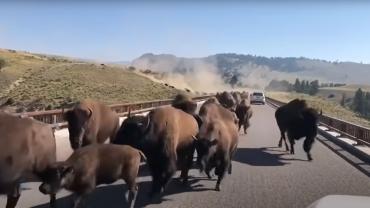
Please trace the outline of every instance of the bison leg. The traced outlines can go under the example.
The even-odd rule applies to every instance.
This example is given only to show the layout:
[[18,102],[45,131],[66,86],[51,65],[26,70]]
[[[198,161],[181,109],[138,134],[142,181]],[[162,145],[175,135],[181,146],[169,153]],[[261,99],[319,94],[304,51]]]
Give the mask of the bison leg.
[[239,122],[238,133],[241,129],[242,124],[240,120]]
[[195,149],[195,147],[193,144],[189,149],[186,155],[185,156],[184,162],[181,173],[181,176],[183,184],[187,184],[188,180],[188,173],[192,166],[193,161],[193,157]]
[[244,134],[248,134],[247,133],[248,124],[245,124],[243,125],[244,129]]
[[291,150],[290,148],[290,154],[295,154],[294,147],[295,142],[293,138],[292,140],[288,140],[290,141]]
[[75,197],[73,201],[73,208],[77,208],[81,206],[80,205],[82,201],[83,197],[80,195],[75,195]]
[[52,208],[56,208],[56,194],[50,194],[50,207]]
[[152,197],[157,194],[161,193],[165,188],[176,171],[176,163],[175,159],[167,158],[163,157],[162,156],[163,160],[158,160],[162,163],[154,163],[159,166],[156,166],[152,165],[151,168],[153,172],[152,173],[153,177],[152,188],[150,195]]
[[308,160],[311,161],[312,161],[312,157],[310,153],[311,148],[314,141],[314,138],[316,137],[306,137],[306,139],[304,141],[303,147],[305,152],[306,152]]
[[125,198],[127,202],[128,203],[130,208],[133,208],[135,204],[136,199],[138,190],[138,186],[137,186],[136,182],[126,182],[128,186],[128,189],[125,194]]
[[218,177],[215,189],[216,191],[220,191],[221,182],[223,179],[225,175],[226,171],[227,167],[228,169],[229,164],[228,159],[224,158],[226,159],[221,160],[219,165],[216,167],[215,172]]
[[18,184],[14,186],[13,189],[11,193],[7,195],[7,199],[6,208],[12,208],[16,207],[16,205],[19,199],[20,195],[20,185]]

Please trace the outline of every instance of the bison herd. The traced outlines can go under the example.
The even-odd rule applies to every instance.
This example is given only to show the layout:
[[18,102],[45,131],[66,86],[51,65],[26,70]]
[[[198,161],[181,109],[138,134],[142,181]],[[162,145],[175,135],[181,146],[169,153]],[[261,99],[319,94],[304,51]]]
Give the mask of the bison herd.
[[[64,113],[64,118],[68,123],[70,144],[74,152],[66,161],[56,161],[56,145],[53,130],[48,125],[29,118],[21,118],[4,113],[0,113],[0,194],[7,194],[7,208],[15,207],[20,196],[20,184],[28,180],[30,175],[43,183],[39,187],[40,192],[50,195],[50,206],[55,207],[56,193],[63,188],[73,192],[76,196],[74,200],[74,207],[78,207],[83,198],[94,190],[98,184],[109,184],[123,178],[128,187],[125,197],[132,208],[136,197],[138,189],[136,182],[141,161],[146,161],[152,177],[150,196],[158,195],[162,193],[177,170],[181,171],[181,179],[185,185],[188,181],[188,173],[193,165],[194,153],[197,152],[196,163],[198,168],[210,178],[212,169],[217,177],[215,190],[220,191],[222,181],[226,173],[231,174],[232,170],[231,160],[237,149],[240,131],[242,126],[246,135],[252,115],[252,109],[249,103],[249,96],[247,92],[223,92],[205,101],[196,113],[197,103],[187,96],[181,94],[176,96],[171,106],[160,107],[152,110],[145,116],[129,114],[119,127],[119,116],[106,105],[90,100],[85,100],[78,103],[70,110]],[[314,109],[308,107],[304,100],[295,100],[277,109],[275,115],[278,126],[281,132],[280,146],[285,142],[286,150],[289,151],[285,136],[287,132],[290,147],[290,152],[294,155],[294,146],[295,140],[305,137],[304,148],[307,154],[308,160],[312,160],[310,150],[317,133],[317,126],[318,114]],[[108,138],[110,144],[104,144]]]

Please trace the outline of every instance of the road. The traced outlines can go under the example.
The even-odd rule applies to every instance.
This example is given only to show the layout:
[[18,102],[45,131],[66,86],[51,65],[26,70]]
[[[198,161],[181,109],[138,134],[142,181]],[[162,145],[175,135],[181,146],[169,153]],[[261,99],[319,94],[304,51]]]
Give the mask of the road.
[[[274,118],[274,109],[268,106],[253,106],[254,113],[251,121],[252,125],[246,135],[241,135],[237,153],[233,162],[233,173],[224,179],[220,192],[213,191],[216,181],[207,179],[195,169],[191,170],[190,186],[184,186],[175,178],[170,183],[161,201],[147,199],[147,193],[150,187],[150,177],[144,166],[141,170],[141,176],[139,180],[139,192],[135,207],[200,207],[204,208],[227,207],[245,207],[298,208],[305,207],[317,199],[330,194],[342,194],[370,196],[370,178],[361,172],[318,141],[314,144],[312,152],[314,160],[310,162],[306,161],[306,155],[303,150],[301,140],[296,145],[296,155],[287,154],[282,148],[277,148],[279,133]],[[87,200],[87,207],[102,207],[109,208],[124,207],[125,202],[124,197],[125,186],[121,181],[112,185],[99,187]],[[28,183],[23,185],[23,190],[18,207],[29,207],[42,208],[47,207],[48,197],[38,192],[38,183]],[[70,152],[68,140],[64,135],[64,138],[58,138],[58,159],[65,159]],[[68,207],[72,197],[68,192],[63,191],[58,194],[58,207]],[[4,207],[6,197],[0,197],[0,207]]]

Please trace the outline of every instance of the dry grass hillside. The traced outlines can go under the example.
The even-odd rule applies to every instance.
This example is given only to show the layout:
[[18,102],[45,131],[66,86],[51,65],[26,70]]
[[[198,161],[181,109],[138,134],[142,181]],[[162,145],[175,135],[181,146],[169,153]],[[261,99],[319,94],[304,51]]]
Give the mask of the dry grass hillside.
[[284,102],[288,102],[296,98],[305,99],[310,106],[318,110],[322,109],[323,113],[327,115],[347,121],[363,126],[370,128],[370,121],[363,118],[357,114],[350,110],[341,106],[336,102],[328,100],[323,97],[315,96],[311,96],[304,94],[297,93],[279,92],[267,92],[267,96]]
[[325,98],[331,100],[335,101],[339,103],[342,99],[343,95],[345,96],[346,102],[351,102],[353,97],[355,96],[355,92],[360,88],[365,92],[370,92],[370,86],[368,85],[345,85],[347,86],[335,87],[330,87],[320,88],[318,93],[317,95]]
[[108,104],[144,101],[159,99],[173,98],[178,92],[177,90],[152,81],[147,78],[134,73],[117,66],[94,63],[83,62],[62,57],[50,56],[0,49],[0,59],[5,60],[5,67],[0,68],[0,101],[3,106],[5,102],[18,111],[30,111],[44,109],[53,109],[68,106],[81,99],[88,98],[99,100]]

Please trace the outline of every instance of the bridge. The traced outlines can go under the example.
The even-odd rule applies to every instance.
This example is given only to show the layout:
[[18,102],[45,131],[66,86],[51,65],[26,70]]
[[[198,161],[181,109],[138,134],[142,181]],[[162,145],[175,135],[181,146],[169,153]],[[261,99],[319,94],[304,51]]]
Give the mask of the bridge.
[[[318,199],[327,195],[337,194],[370,196],[370,182],[369,175],[363,167],[370,165],[360,160],[342,156],[346,151],[319,135],[312,149],[313,162],[308,162],[302,147],[302,141],[296,142],[296,155],[291,155],[285,152],[285,148],[278,148],[277,144],[280,136],[274,117],[274,108],[269,105],[252,105],[254,112],[247,135],[240,133],[238,150],[233,160],[233,173],[224,179],[220,192],[214,191],[215,179],[210,180],[196,169],[192,169],[190,173],[189,186],[183,186],[178,179],[178,172],[167,188],[161,200],[150,200],[147,195],[150,189],[151,177],[146,167],[142,166],[139,180],[139,193],[134,207],[202,207],[207,208],[220,207],[265,207],[274,208],[305,207]],[[121,181],[107,186],[100,186],[88,197],[86,207],[96,208],[101,207],[121,207],[125,206],[124,192],[127,187]],[[27,207],[44,208],[48,207],[48,196],[42,195],[38,190],[39,182],[31,182],[22,185],[22,194],[17,207]],[[58,160],[65,160],[72,151],[69,146],[67,129],[56,130],[57,149]],[[58,207],[70,207],[71,199],[71,194],[63,190],[57,196]],[[6,197],[0,196],[0,207],[5,207]]]

